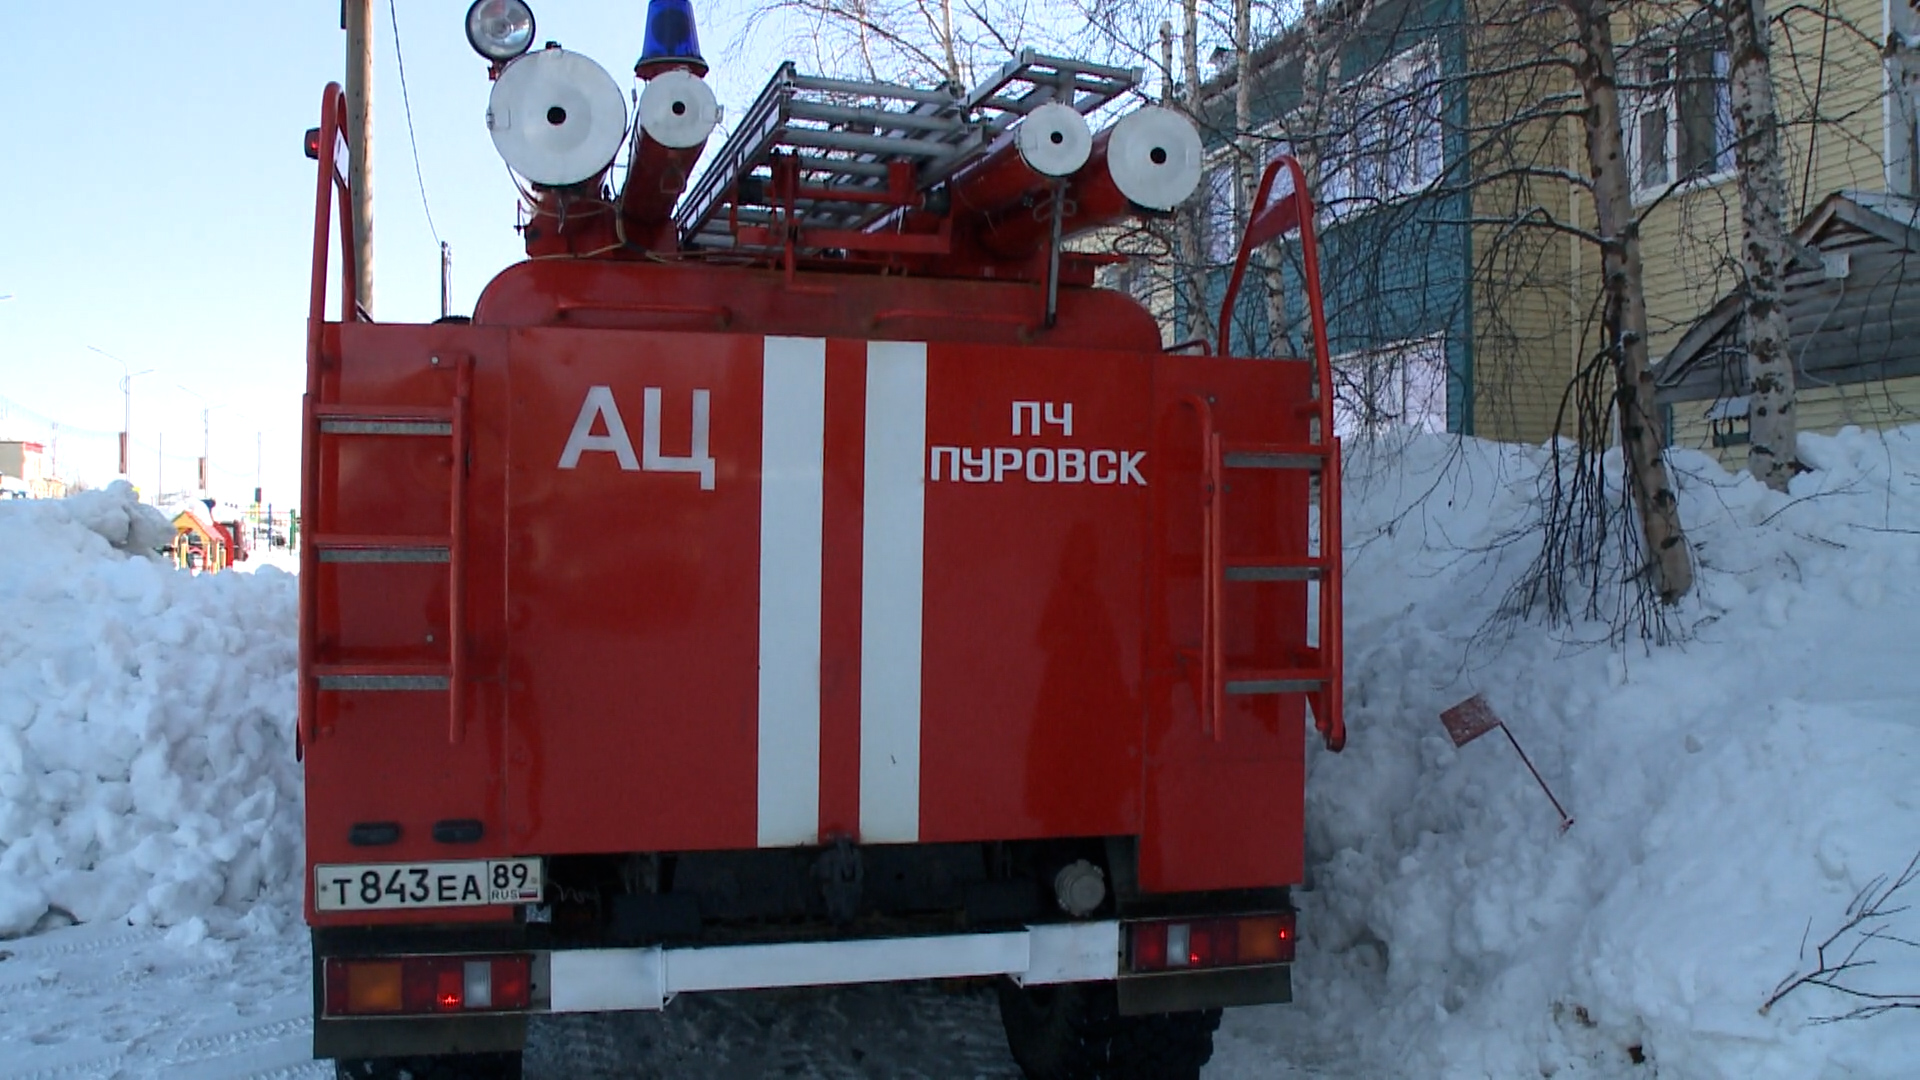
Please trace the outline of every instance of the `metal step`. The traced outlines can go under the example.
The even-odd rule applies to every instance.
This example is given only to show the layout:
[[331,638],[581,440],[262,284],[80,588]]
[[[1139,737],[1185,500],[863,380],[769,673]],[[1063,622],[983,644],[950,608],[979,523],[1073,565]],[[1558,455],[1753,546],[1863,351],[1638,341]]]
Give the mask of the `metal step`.
[[399,691],[447,691],[450,686],[450,671],[445,665],[366,664],[362,665],[314,665],[313,672],[318,690],[338,692],[351,691],[374,692]]
[[1287,560],[1243,559],[1228,561],[1224,574],[1225,581],[1234,582],[1317,581],[1324,579],[1326,563],[1322,560],[1291,561]]
[[1225,676],[1225,692],[1230,695],[1273,695],[1317,691],[1329,681],[1326,673],[1318,669],[1278,669],[1265,671],[1251,670],[1228,671]]
[[314,411],[320,433],[346,435],[408,435],[451,436],[454,409],[443,406],[410,406],[328,404],[316,407]]
[[1309,443],[1277,444],[1237,444],[1230,446],[1223,451],[1222,462],[1226,468],[1241,469],[1294,469],[1321,470],[1332,452],[1331,446]]
[[418,563],[445,564],[451,561],[451,539],[443,536],[378,536],[312,535],[306,541],[314,546],[318,560],[323,563]]

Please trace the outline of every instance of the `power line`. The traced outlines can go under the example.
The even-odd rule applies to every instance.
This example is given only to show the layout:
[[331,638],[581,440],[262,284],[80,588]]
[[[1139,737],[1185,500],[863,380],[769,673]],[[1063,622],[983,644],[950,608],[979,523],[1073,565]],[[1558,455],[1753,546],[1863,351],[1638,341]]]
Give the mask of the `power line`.
[[403,104],[418,186],[427,222],[435,241],[444,247],[432,217],[424,180],[411,111],[397,19],[397,0],[389,0],[390,20],[394,37],[395,53],[403,99]]
[[85,428],[65,423],[11,399],[0,396],[0,418],[8,418],[15,414],[23,415],[31,420],[57,431],[64,436],[92,437],[97,438],[117,438],[119,433]]

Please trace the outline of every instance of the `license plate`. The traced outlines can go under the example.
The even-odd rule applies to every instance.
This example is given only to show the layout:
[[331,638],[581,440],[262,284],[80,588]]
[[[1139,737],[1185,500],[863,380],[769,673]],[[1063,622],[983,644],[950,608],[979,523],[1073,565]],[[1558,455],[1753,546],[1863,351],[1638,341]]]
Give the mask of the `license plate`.
[[315,906],[318,911],[350,911],[479,906],[540,902],[543,894],[542,864],[540,858],[515,858],[511,859],[407,863],[323,865],[315,866]]

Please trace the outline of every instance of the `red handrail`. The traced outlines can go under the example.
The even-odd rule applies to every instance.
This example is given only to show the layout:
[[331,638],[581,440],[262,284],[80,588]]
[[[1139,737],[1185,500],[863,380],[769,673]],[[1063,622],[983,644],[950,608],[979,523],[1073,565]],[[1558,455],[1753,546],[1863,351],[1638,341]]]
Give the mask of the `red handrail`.
[[1204,466],[1202,554],[1202,632],[1200,654],[1201,679],[1200,708],[1203,728],[1218,742],[1224,738],[1225,667],[1222,587],[1224,579],[1224,490],[1222,438],[1215,425],[1211,403],[1200,394],[1186,394],[1180,404],[1193,409],[1200,427]]
[[[1321,555],[1327,569],[1320,583],[1320,646],[1327,689],[1316,695],[1315,723],[1329,749],[1337,751],[1344,747],[1341,559],[1342,543],[1339,445],[1334,433],[1333,384],[1315,227],[1315,210],[1300,162],[1290,155],[1280,155],[1265,168],[1253,205],[1254,209],[1240,242],[1222,304],[1219,322],[1218,354],[1229,356],[1234,309],[1252,249],[1298,228],[1317,380],[1319,441],[1329,449],[1321,475],[1320,518]],[[1275,202],[1268,204],[1276,179],[1283,168],[1290,174],[1291,190]]]
[[449,743],[457,746],[463,740],[467,707],[468,647],[466,632],[467,620],[466,557],[468,485],[467,467],[471,435],[470,403],[474,361],[471,356],[459,356],[456,374],[456,391],[451,428],[453,468],[450,495],[449,577]]
[[311,516],[318,503],[319,469],[316,410],[324,367],[323,338],[330,221],[334,215],[333,198],[337,189],[340,197],[338,229],[342,252],[341,303],[342,319],[363,317],[357,303],[358,273],[353,242],[348,180],[341,169],[346,127],[346,103],[341,85],[332,82],[324,89],[317,152],[318,164],[307,333],[307,378],[302,417],[303,439],[300,507],[308,516],[300,549],[298,722],[302,747],[313,740],[317,731],[317,682],[312,669],[317,650],[317,549],[311,541],[314,523]]

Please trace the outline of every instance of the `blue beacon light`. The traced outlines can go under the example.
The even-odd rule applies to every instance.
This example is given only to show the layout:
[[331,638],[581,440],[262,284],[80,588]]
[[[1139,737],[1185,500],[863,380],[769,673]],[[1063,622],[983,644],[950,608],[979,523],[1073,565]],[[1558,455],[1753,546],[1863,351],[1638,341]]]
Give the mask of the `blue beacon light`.
[[649,0],[643,50],[635,69],[636,76],[646,79],[667,70],[682,68],[702,77],[709,69],[700,52],[691,0]]

